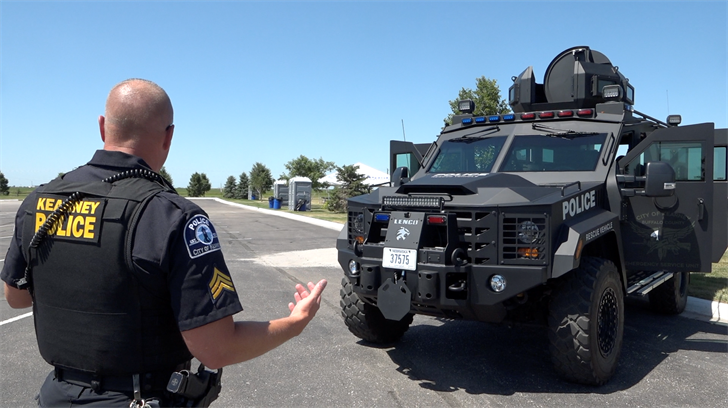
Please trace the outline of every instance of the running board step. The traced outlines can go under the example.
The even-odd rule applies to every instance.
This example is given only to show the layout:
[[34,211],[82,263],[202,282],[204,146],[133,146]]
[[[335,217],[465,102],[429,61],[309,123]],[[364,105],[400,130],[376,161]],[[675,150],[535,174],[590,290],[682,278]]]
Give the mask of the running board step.
[[627,290],[627,295],[631,294],[635,292],[641,296],[644,296],[656,287],[668,280],[674,276],[674,272],[662,271],[658,271],[647,277],[637,282],[630,286]]

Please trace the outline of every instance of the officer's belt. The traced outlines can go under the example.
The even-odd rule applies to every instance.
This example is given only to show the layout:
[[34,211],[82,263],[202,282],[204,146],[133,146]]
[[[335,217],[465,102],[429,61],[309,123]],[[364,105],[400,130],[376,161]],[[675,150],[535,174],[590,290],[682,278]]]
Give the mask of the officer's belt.
[[[133,375],[113,376],[100,376],[93,373],[72,369],[55,367],[55,377],[58,381],[62,381],[79,386],[91,388],[97,392],[102,392],[109,391],[113,392],[134,393],[133,380]],[[173,371],[161,371],[139,374],[140,386],[140,392],[158,391],[162,391],[166,390],[170,377],[173,372],[189,368],[189,362],[176,367]]]

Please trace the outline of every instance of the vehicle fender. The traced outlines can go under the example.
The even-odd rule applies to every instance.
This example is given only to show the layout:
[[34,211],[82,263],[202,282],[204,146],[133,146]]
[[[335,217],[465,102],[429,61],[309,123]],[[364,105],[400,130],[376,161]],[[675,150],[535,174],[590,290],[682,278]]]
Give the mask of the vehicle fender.
[[591,242],[596,240],[605,235],[614,231],[618,233],[619,225],[618,215],[606,210],[601,210],[598,212],[592,212],[589,218],[581,220],[564,223],[561,227],[566,229],[565,240],[559,244],[554,253],[553,265],[552,270],[551,277],[554,278],[561,276],[579,266],[581,254],[582,250]]

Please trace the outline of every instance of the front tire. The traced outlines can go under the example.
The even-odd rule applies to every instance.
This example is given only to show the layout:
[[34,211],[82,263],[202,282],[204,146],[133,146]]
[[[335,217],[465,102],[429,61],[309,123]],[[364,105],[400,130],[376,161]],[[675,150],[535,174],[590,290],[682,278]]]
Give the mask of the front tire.
[[581,261],[580,267],[569,273],[554,291],[550,302],[548,323],[551,356],[556,370],[570,381],[591,385],[603,385],[614,375],[621,350],[624,327],[624,294],[617,269],[611,261],[599,258],[584,257]]
[[378,308],[362,301],[359,297],[353,290],[353,286],[347,278],[343,278],[341,283],[342,287],[340,291],[342,314],[346,325],[351,333],[360,338],[371,343],[382,344],[390,344],[399,340],[408,329],[413,320],[413,314],[407,314],[402,320],[398,321],[389,320],[384,317]]
[[672,278],[663,283],[648,293],[650,305],[653,310],[659,313],[672,315],[676,315],[682,313],[686,307],[688,295],[688,288],[690,276],[689,272],[680,272],[675,274]]

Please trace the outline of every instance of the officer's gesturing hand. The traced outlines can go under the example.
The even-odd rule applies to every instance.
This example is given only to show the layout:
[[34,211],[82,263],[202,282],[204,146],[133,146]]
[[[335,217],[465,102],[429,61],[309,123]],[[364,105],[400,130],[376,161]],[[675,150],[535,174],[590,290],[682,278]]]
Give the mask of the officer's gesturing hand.
[[327,280],[323,279],[316,284],[308,283],[309,292],[300,284],[296,284],[295,302],[289,302],[290,316],[266,322],[248,321],[234,321],[231,315],[203,326],[181,332],[188,348],[195,357],[208,368],[215,369],[245,361],[259,356],[277,347],[292,338],[299,335],[315,315],[320,306],[322,293],[327,284]]
[[[296,284],[296,292],[294,296],[296,303],[292,302],[289,303],[289,307],[292,316],[295,314],[300,313],[305,314],[309,320],[313,318],[319,308],[321,299],[321,295],[327,284],[327,280],[323,279],[315,285],[311,282],[308,283],[308,287],[311,292],[306,291],[302,284]],[[307,299],[306,303],[301,301]]]

